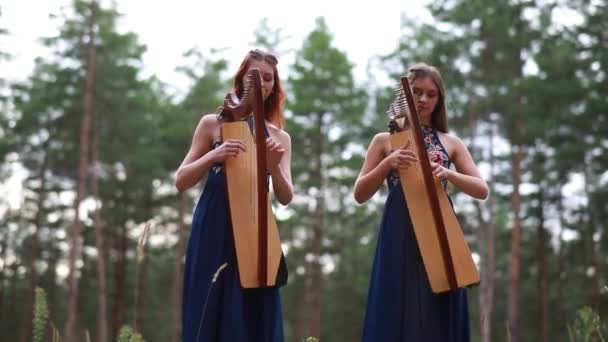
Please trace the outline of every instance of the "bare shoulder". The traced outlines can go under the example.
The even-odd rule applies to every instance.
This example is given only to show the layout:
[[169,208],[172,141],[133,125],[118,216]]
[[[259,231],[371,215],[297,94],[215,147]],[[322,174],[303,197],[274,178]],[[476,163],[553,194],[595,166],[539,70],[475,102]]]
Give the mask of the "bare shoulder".
[[266,126],[269,132],[270,136],[277,140],[278,140],[279,143],[284,144],[291,144],[291,139],[289,134],[284,130],[278,127],[272,123],[267,121],[266,122]]
[[217,114],[206,114],[204,115],[203,115],[199,122],[199,126],[200,126],[207,129],[211,129],[217,127],[219,127],[219,122]]
[[445,147],[455,156],[460,153],[467,153],[468,149],[465,143],[458,136],[453,133],[438,132],[440,138]]
[[382,132],[376,134],[373,138],[367,151],[376,151],[382,154],[383,156],[389,154],[391,149],[390,142],[390,133],[386,132]]
[[205,146],[213,141],[219,133],[219,123],[217,119],[217,115],[213,114],[207,114],[202,116],[198,123],[193,136],[193,146]]
[[372,143],[385,143],[389,142],[390,134],[391,133],[385,132],[380,132],[375,135],[372,141]]
[[455,146],[462,147],[466,148],[466,146],[462,139],[453,133],[444,133],[447,140],[451,143],[455,145]]
[[217,114],[207,114],[202,116],[197,127],[197,131],[201,131],[195,134],[203,134],[211,141],[216,140],[219,136],[219,131],[220,123]]
[[390,147],[391,138],[391,134],[388,132],[381,132],[376,134],[372,140],[372,144],[379,144],[383,146]]

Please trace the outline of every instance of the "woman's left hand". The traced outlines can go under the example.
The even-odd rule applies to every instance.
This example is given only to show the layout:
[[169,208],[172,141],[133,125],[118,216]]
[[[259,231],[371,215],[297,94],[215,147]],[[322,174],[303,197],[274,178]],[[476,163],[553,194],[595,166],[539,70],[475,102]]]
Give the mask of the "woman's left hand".
[[453,171],[445,167],[438,163],[434,162],[431,161],[431,166],[432,172],[434,176],[439,178],[440,179],[449,179],[453,172]]
[[279,164],[285,152],[285,150],[279,143],[275,141],[270,138],[266,138],[266,152],[267,170],[271,171],[274,169],[279,167]]

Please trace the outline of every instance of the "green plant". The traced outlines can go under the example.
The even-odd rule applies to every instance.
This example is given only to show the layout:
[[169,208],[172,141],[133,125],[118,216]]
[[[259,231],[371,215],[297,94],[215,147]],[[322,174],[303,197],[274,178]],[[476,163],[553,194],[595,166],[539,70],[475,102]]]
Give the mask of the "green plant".
[[33,342],[41,342],[43,341],[46,328],[49,316],[48,306],[45,291],[41,288],[37,287],[35,290],[35,303],[34,307],[33,328]]
[[603,329],[599,315],[593,311],[590,307],[586,306],[577,311],[576,317],[574,319],[568,326],[568,331],[570,342],[588,342],[605,341],[601,331]]
[[137,333],[134,329],[127,325],[125,325],[120,329],[119,338],[118,342],[144,342],[144,340],[141,334]]

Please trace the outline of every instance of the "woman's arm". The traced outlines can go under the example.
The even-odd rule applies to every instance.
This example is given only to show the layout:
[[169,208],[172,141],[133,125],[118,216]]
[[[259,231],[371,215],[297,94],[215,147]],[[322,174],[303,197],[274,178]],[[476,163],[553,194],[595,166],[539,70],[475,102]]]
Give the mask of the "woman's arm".
[[356,201],[360,204],[365,202],[375,194],[392,168],[406,168],[412,163],[418,160],[415,155],[411,150],[400,148],[393,151],[385,158],[385,147],[388,142],[389,133],[379,133],[374,137],[366,154],[365,160],[359,175],[355,183],[353,194]]
[[243,143],[237,140],[230,140],[224,141],[220,147],[210,152],[212,142],[214,129],[217,129],[217,118],[215,114],[210,114],[204,116],[199,122],[193,136],[193,140],[190,148],[187,154],[176,173],[176,187],[179,192],[185,191],[200,181],[205,172],[215,163],[225,160],[228,156],[236,156],[241,151],[245,151],[245,147]]
[[286,205],[290,203],[293,197],[293,190],[291,174],[291,140],[289,134],[282,130],[277,129],[276,142],[271,139],[267,139],[268,168],[271,176],[274,193],[277,199],[282,205]]
[[448,137],[453,140],[454,151],[451,159],[456,169],[456,171],[445,168],[439,164],[432,162],[433,174],[438,177],[447,179],[451,183],[460,190],[477,199],[485,200],[489,192],[488,186],[474,162],[472,156],[464,143],[458,138],[454,136]]

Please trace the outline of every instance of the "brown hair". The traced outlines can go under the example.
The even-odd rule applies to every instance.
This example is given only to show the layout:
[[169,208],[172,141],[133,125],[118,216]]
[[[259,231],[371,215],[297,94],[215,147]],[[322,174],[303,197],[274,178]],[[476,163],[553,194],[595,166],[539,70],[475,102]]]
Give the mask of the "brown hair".
[[439,95],[438,101],[431,115],[431,123],[432,127],[442,132],[446,133],[448,132],[447,113],[445,102],[446,95],[442,77],[439,71],[436,67],[423,63],[418,63],[411,66],[408,70],[407,78],[411,82],[420,77],[429,77],[434,82],[438,89]]
[[264,115],[267,120],[271,122],[279,128],[284,128],[284,123],[283,106],[285,99],[285,93],[283,89],[279,78],[277,66],[278,61],[276,57],[270,53],[256,49],[250,51],[245,57],[240,66],[234,78],[234,82],[233,89],[239,97],[242,95],[243,89],[243,78],[247,72],[253,60],[259,61],[263,61],[272,66],[274,75],[274,86],[272,92],[264,102]]

